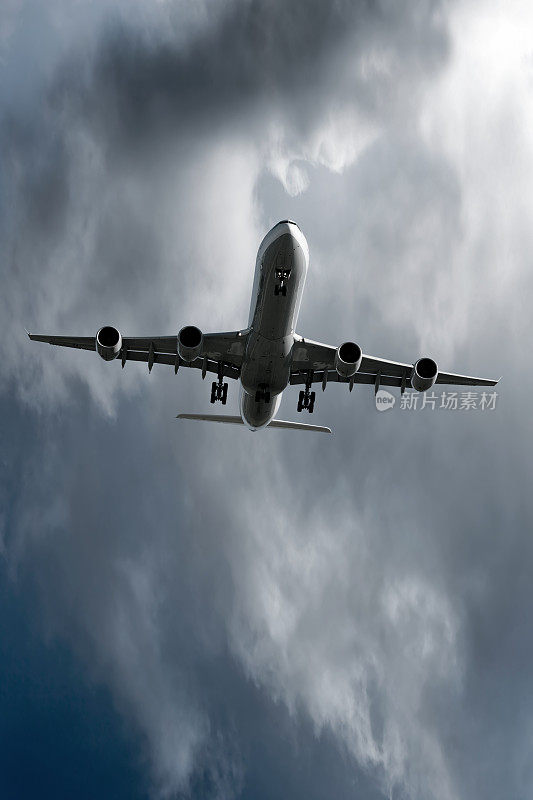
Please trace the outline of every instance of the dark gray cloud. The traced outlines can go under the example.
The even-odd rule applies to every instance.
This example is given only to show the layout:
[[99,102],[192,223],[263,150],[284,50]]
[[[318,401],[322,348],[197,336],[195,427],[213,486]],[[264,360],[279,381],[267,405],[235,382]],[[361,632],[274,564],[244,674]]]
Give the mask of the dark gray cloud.
[[[405,100],[416,91],[423,75],[413,77],[422,65],[425,80],[446,61],[448,45],[442,2],[411,3],[407,9],[399,10],[395,3],[342,2],[327,6],[318,2],[295,3],[289,7],[280,2],[230,3],[215,25],[207,27],[179,48],[171,36],[169,41],[155,40],[145,32],[120,23],[112,27],[100,43],[89,67],[74,56],[71,70],[64,70],[52,93],[51,102],[82,114],[89,127],[94,127],[115,158],[139,146],[148,149],[160,146],[159,137],[199,136],[215,126],[243,126],[259,135],[269,114],[283,116],[283,123],[293,130],[294,137],[305,137],[318,115],[333,104],[355,103],[371,115],[392,117],[395,112],[403,113]],[[347,75],[343,59],[347,56],[360,68]],[[179,15],[173,22],[176,29],[180,23]]]
[[[133,727],[154,794],[253,797],[394,796],[447,798],[525,796],[528,787],[530,548],[529,448],[531,379],[523,376],[530,238],[521,179],[533,162],[514,121],[525,97],[492,80],[496,101],[491,107],[468,62],[477,18],[468,5],[426,4],[232,4],[222,13],[194,14],[178,4],[137,6],[129,22],[120,4],[110,22],[99,8],[82,43],[69,27],[59,50],[67,53],[50,81],[35,82],[38,101],[29,113],[26,102],[3,108],[3,236],[6,256],[1,311],[2,389],[6,406],[2,424],[3,548],[7,591],[20,590],[45,639],[69,648],[80,667],[81,678],[109,690],[119,715]],[[288,215],[298,220],[310,240],[311,268],[299,327],[303,334],[333,342],[354,336],[366,350],[408,360],[427,350],[448,368],[506,375],[496,412],[449,413],[434,411],[373,413],[371,393],[331,387],[319,399],[317,419],[335,426],[334,439],[179,426],[175,412],[208,408],[206,389],[193,375],[104,364],[94,357],[27,344],[21,325],[88,335],[110,320],[127,333],[170,333],[189,320],[207,330],[245,325],[255,250],[268,225]],[[520,158],[510,166],[497,136],[488,137],[477,120],[506,132]],[[293,417],[295,397],[288,391],[280,416]],[[515,77],[514,62],[500,58],[500,74]]]

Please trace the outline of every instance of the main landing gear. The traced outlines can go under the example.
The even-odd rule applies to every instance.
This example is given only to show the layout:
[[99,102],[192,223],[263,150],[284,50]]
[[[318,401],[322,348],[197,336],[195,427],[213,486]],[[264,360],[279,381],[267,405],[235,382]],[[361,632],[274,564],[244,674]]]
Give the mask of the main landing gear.
[[304,409],[313,414],[316,395],[314,391],[311,391],[311,387],[313,382],[313,372],[312,370],[307,373],[305,388],[306,389],[299,392],[299,398],[297,406],[297,411],[300,412]]
[[261,387],[256,390],[255,396],[255,402],[258,403],[263,402],[270,403],[271,397],[270,392],[267,387]]
[[314,391],[310,391],[307,389],[304,391],[299,391],[299,398],[297,406],[297,411],[300,412],[304,409],[308,410],[309,413],[313,413],[316,393]]
[[277,296],[281,295],[286,297],[287,291],[286,283],[290,276],[290,270],[276,269],[276,278],[278,281],[274,288],[274,294]]
[[228,387],[228,383],[216,382],[216,381],[212,383],[211,395],[210,402],[213,404],[219,400],[223,405],[226,405],[227,399]]
[[212,385],[210,402],[213,404],[219,400],[222,404],[222,405],[226,405],[227,400],[228,388],[228,383],[223,382],[223,375],[222,371],[219,367],[218,380],[213,382]]

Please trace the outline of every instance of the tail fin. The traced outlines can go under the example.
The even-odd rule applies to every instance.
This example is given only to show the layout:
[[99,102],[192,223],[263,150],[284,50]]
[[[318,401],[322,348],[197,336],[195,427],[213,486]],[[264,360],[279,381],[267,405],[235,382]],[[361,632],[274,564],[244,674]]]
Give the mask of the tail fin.
[[[206,414],[183,414],[178,414],[176,418],[181,419],[208,421],[229,424],[240,425],[244,425],[242,418],[237,416]],[[308,424],[281,420],[272,420],[267,427],[272,428],[280,428],[322,432],[331,434],[332,432],[329,427],[313,425]]]

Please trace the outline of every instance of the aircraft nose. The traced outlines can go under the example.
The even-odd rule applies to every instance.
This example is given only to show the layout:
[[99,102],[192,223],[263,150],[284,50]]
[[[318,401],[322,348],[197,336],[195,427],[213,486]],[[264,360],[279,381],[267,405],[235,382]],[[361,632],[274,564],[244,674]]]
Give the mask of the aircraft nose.
[[296,244],[292,235],[290,231],[285,232],[281,231],[278,235],[275,240],[275,244],[276,248],[279,252],[292,252]]
[[294,250],[300,248],[308,261],[309,253],[307,242],[303,233],[298,225],[293,220],[287,219],[279,222],[267,233],[262,242],[259,251],[261,258],[267,249],[277,242],[277,249],[285,248]]
[[275,225],[273,230],[280,236],[287,234],[294,236],[295,232],[300,230],[299,226],[294,221],[287,219],[279,222]]

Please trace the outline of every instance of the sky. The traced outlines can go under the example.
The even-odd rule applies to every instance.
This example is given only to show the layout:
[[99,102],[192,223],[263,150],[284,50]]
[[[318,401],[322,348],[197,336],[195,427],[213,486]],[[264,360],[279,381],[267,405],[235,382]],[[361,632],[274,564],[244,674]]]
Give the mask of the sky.
[[[526,800],[533,797],[533,642],[532,382],[530,336],[533,248],[533,80],[532,9],[526,0],[326,2],[136,0],[5,0],[0,11],[0,360],[0,793],[1,797],[267,800],[274,797],[376,800]],[[296,219],[310,243],[310,267],[297,332],[330,345],[355,340],[366,353],[409,362],[428,354],[445,370],[502,378],[494,410],[400,409],[377,414],[371,388],[331,385],[318,393],[313,422],[333,426],[332,437],[273,430],[253,435],[244,430],[176,421],[176,413],[209,411],[209,386],[194,372],[104,362],[93,355],[28,342],[25,331],[86,335],[112,323],[125,335],[174,335],[186,323],[210,332],[246,327],[257,247],[273,223]],[[278,416],[296,420],[297,388],[287,389]],[[227,413],[237,411],[237,385],[230,385]]]

